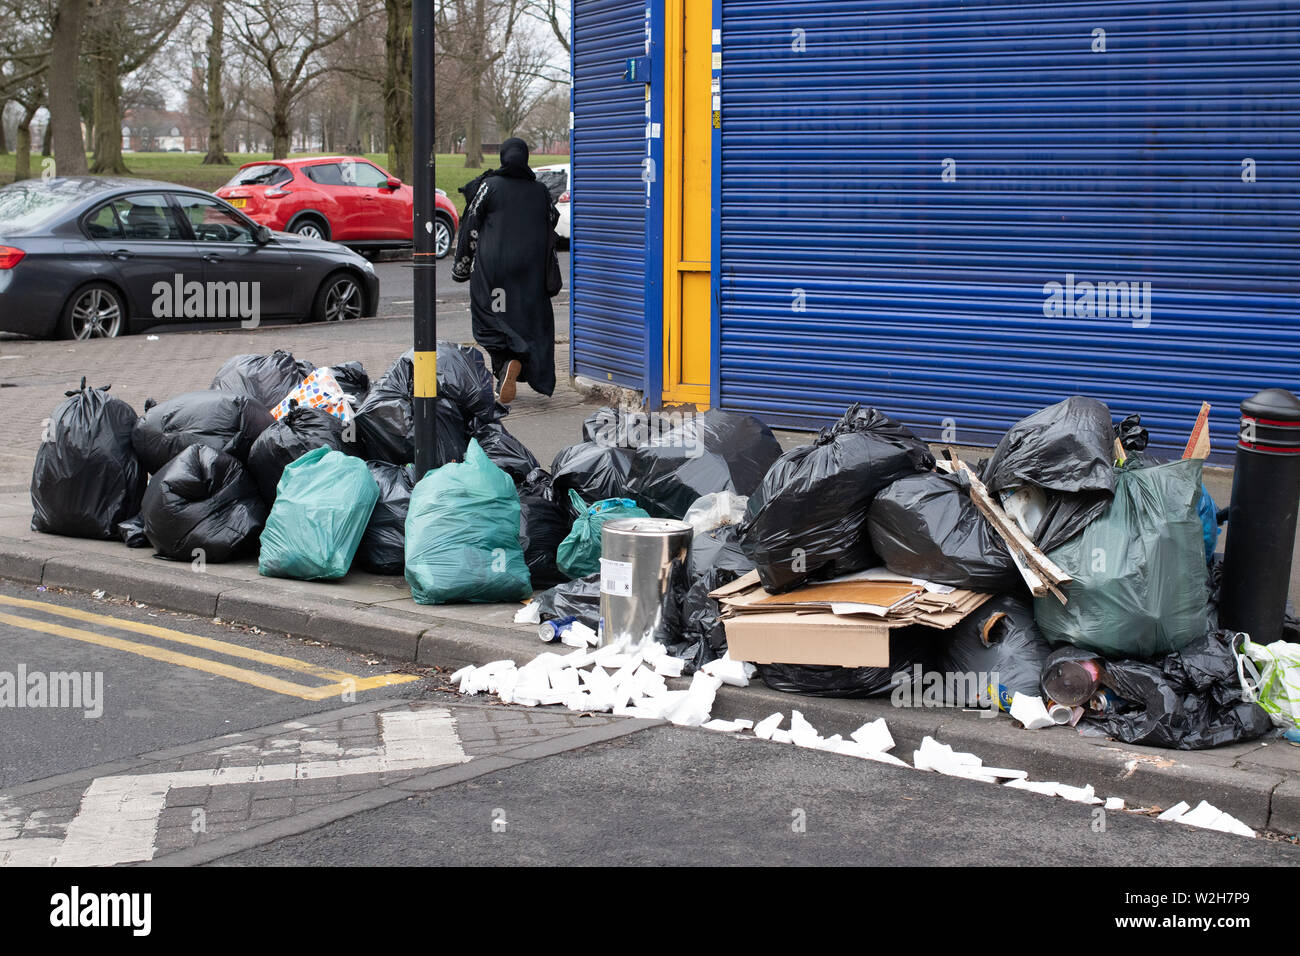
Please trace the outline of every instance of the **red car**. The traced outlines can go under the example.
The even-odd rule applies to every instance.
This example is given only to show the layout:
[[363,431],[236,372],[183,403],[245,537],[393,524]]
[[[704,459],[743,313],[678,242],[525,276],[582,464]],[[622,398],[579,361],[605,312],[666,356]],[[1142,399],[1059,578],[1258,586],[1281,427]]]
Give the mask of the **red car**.
[[[413,220],[413,189],[362,156],[334,156],[265,161],[243,164],[231,181],[214,193],[255,221],[275,230],[338,242],[364,252],[411,245]],[[455,209],[443,194],[435,196],[436,245],[439,258],[448,253],[457,223]],[[450,229],[444,248],[441,232]]]

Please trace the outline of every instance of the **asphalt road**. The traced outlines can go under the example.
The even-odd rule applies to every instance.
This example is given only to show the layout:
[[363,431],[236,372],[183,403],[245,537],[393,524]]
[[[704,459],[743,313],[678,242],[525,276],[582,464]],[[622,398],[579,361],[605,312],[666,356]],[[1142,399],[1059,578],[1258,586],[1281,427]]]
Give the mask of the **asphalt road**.
[[[0,866],[57,857],[83,863],[362,865],[674,864],[1172,866],[1297,865],[1300,850],[1288,844],[1208,832],[1021,792],[762,741],[548,709],[512,708],[448,694],[440,673],[147,607],[16,585],[0,585],[0,688],[11,675],[52,677],[60,672],[99,675],[103,689],[76,702],[27,696],[21,709],[0,694]],[[397,732],[408,721],[426,722],[414,737],[428,751],[410,755],[411,735]]]

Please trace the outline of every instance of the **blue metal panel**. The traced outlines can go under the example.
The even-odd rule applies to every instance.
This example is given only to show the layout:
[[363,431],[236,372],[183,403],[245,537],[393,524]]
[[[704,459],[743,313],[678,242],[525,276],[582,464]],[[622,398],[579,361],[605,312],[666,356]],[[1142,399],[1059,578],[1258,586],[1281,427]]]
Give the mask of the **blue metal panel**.
[[[791,3],[787,0],[721,0],[723,38],[720,281],[720,404],[786,424],[820,424],[854,400],[877,405],[932,438],[975,444],[994,442],[1014,420],[1072,393],[1098,397],[1117,415],[1139,410],[1161,452],[1181,447],[1202,400],[1213,403],[1212,434],[1218,457],[1232,451],[1239,400],[1268,385],[1300,388],[1300,11],[1294,0],[1065,3],[915,0]],[[1081,283],[1114,283],[1102,308],[1089,315]],[[1064,308],[1064,287],[1073,282],[1077,308]]]
[[645,189],[641,174],[646,147],[645,85],[624,81],[627,58],[645,55],[646,6],[643,0],[575,0],[573,7],[573,111],[572,151],[571,364],[576,373],[637,389],[645,389],[646,318]]

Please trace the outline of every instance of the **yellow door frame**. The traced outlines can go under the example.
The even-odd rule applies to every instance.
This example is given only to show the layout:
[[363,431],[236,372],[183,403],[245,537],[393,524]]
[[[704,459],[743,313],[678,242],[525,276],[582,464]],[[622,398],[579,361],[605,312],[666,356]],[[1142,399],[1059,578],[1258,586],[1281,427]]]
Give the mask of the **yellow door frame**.
[[711,138],[712,0],[665,0],[665,58],[663,210],[664,261],[663,400],[670,403],[692,403],[703,409],[709,406],[712,358],[711,253],[712,210],[711,205]]

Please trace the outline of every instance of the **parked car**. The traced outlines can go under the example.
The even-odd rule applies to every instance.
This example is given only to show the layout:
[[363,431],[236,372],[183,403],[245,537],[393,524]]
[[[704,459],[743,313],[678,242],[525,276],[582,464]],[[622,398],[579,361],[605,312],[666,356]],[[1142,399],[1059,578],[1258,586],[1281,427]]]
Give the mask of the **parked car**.
[[160,324],[238,320],[250,317],[229,308],[240,296],[255,302],[258,318],[336,320],[376,314],[380,287],[373,266],[356,252],[323,240],[269,230],[207,192],[171,184],[126,178],[71,177],[18,182],[0,189],[0,330],[36,336],[80,339],[117,336]]
[[538,167],[534,171],[537,177],[548,189],[559,213],[559,218],[555,230],[563,246],[567,246],[570,238],[571,164],[558,164]]
[[270,228],[313,238],[339,242],[358,250],[370,251],[411,245],[413,218],[413,189],[362,156],[335,156],[277,160],[244,164],[227,184],[214,193],[254,220]]
[[440,259],[448,255],[452,248],[458,226],[458,217],[455,206],[442,189],[435,189],[434,231],[435,258]]

